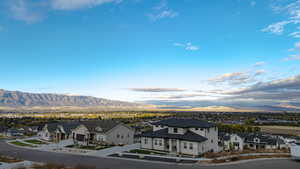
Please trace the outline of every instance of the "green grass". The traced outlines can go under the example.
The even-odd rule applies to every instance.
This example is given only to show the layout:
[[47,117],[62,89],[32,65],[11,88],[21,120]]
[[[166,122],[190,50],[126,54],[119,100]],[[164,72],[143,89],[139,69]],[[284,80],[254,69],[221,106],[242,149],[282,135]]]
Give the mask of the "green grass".
[[39,140],[33,139],[29,140],[26,140],[24,141],[28,143],[40,145],[47,144],[47,143]]
[[144,154],[149,154],[162,155],[166,155],[166,153],[162,152],[158,152],[145,150],[139,149],[136,149],[128,151],[131,153]]
[[21,142],[17,141],[13,141],[9,143],[19,146],[26,147],[37,147],[35,146]]
[[70,145],[65,147],[70,148],[76,148],[90,150],[100,150],[112,147],[114,147],[110,145],[104,146],[82,146]]

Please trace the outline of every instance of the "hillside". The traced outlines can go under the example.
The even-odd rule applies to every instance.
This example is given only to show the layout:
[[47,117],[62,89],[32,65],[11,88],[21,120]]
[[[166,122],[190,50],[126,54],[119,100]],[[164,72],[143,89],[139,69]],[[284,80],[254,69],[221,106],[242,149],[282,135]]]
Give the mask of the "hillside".
[[142,106],[141,104],[126,102],[111,100],[99,98],[88,96],[70,96],[61,94],[39,93],[29,93],[17,91],[9,91],[1,89],[0,90],[0,106],[5,107],[37,107],[35,106],[44,107],[42,106],[49,107],[69,106],[86,107],[93,107],[97,106],[106,107],[130,107],[134,108],[135,107]]

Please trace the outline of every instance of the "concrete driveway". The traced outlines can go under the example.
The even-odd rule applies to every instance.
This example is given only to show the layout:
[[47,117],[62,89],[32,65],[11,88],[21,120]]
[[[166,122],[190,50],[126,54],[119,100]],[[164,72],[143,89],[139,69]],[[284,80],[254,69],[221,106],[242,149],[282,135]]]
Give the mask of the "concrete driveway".
[[126,151],[130,151],[131,150],[140,148],[140,143],[136,143],[138,144],[134,144],[122,146],[116,146],[109,148],[104,149],[102,150],[94,151],[87,153],[89,155],[103,157],[113,154]]

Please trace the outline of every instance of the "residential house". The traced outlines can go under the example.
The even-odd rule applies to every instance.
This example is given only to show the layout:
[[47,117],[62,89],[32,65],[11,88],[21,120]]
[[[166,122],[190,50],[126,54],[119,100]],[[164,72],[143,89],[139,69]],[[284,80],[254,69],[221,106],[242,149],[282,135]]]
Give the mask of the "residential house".
[[141,133],[141,148],[145,149],[149,149],[162,151],[166,151],[170,153],[179,154],[184,154],[198,156],[206,152],[218,152],[218,129],[215,124],[200,120],[192,119],[178,119],[172,118],[152,123],[153,127],[153,131]]
[[248,148],[253,149],[277,149],[286,148],[286,145],[283,140],[277,137],[272,137],[271,135],[267,135],[259,133],[255,133],[247,136],[245,140],[245,144],[246,144]]
[[3,126],[0,126],[0,136],[5,136],[6,134],[6,132],[7,128]]
[[74,141],[75,144],[83,145],[100,144],[112,144],[116,145],[133,144],[134,142],[134,135],[135,133],[133,129],[121,123],[118,123],[114,121],[110,120],[104,120],[102,121],[87,121],[83,122],[73,130],[72,131],[72,137]]
[[60,123],[53,123],[45,124],[41,131],[38,132],[38,136],[42,139],[48,141],[53,141],[57,142],[68,139],[73,138],[71,137],[72,131],[72,129],[75,129],[79,124],[79,122],[64,122]]
[[276,136],[268,135],[260,133],[236,133],[228,134],[228,133],[225,135],[221,135],[220,133],[219,137],[223,137],[224,138],[219,138],[219,144],[223,145],[222,147],[225,151],[229,150],[242,151],[246,148],[255,150],[258,149],[278,149],[287,148],[287,146],[284,141],[280,138]]
[[292,159],[296,160],[300,160],[300,142],[296,142],[292,144],[290,148],[291,148],[291,155]]
[[7,129],[4,133],[4,136],[9,137],[14,137],[23,136],[24,135],[24,131],[22,130],[21,130],[14,128],[9,128],[11,129]]

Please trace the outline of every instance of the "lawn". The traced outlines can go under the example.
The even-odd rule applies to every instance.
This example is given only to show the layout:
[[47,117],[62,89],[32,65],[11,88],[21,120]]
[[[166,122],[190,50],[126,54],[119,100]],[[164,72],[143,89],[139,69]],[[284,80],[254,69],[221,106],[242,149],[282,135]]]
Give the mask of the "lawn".
[[37,147],[29,144],[28,144],[18,141],[13,141],[9,143],[19,146],[26,147]]
[[47,143],[39,140],[33,139],[29,140],[26,140],[24,141],[28,143],[40,145],[47,144]]
[[90,150],[100,150],[108,148],[113,147],[112,145],[100,146],[82,146],[70,145],[65,147],[70,148],[76,148]]
[[128,151],[131,153],[144,154],[149,154],[150,155],[151,154],[160,155],[164,155],[168,154],[164,152],[159,152],[146,150],[140,149],[136,149]]

